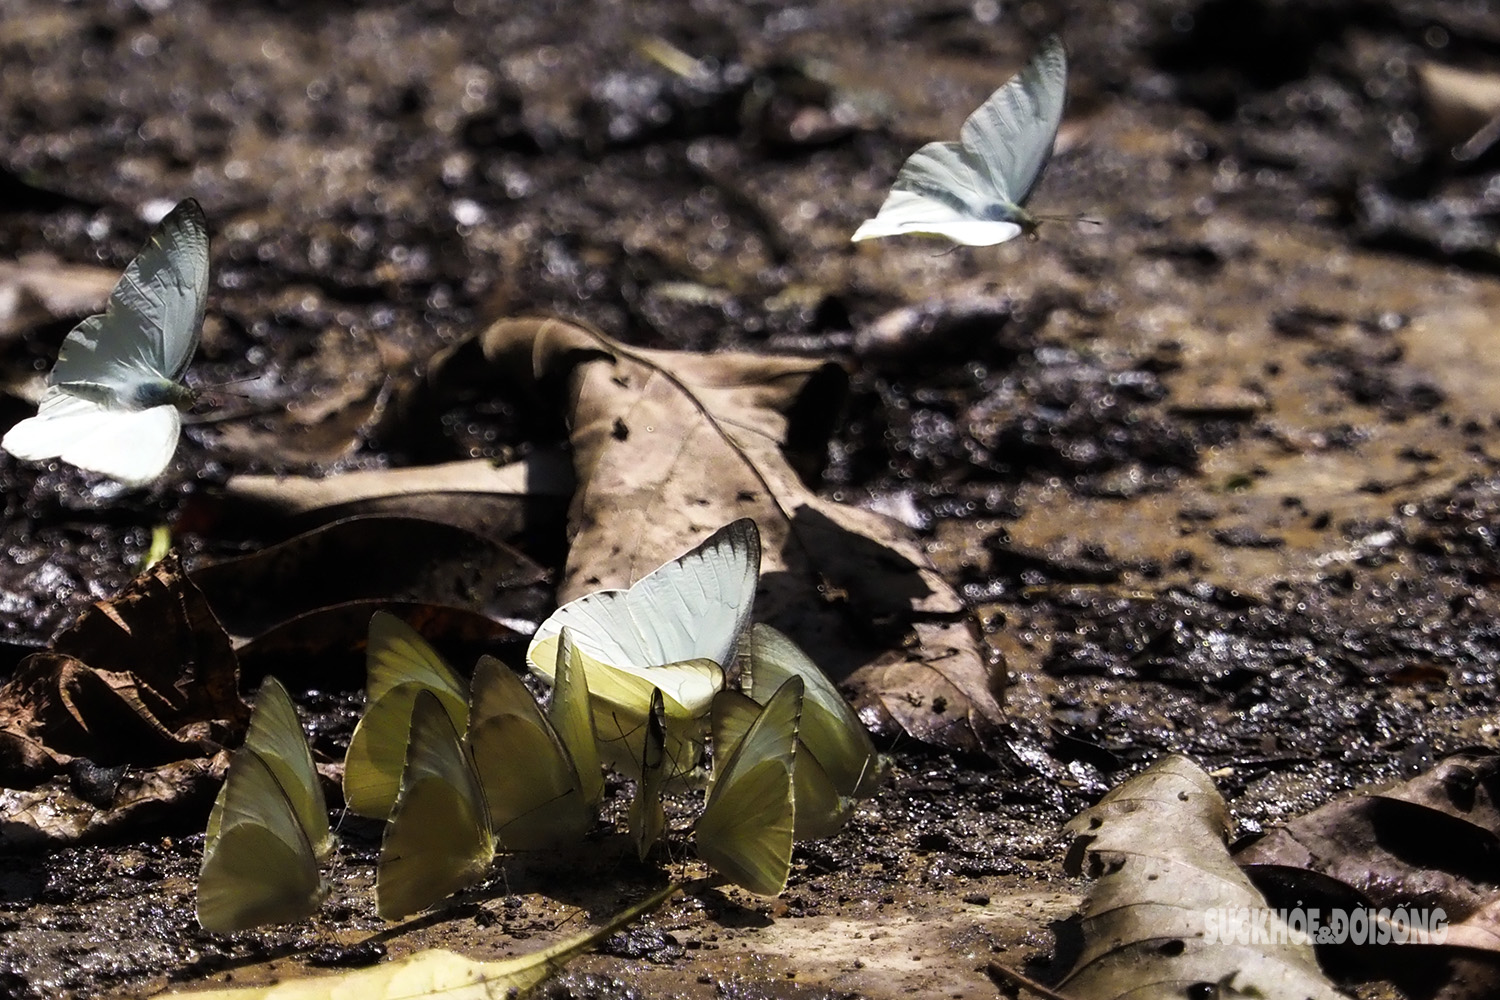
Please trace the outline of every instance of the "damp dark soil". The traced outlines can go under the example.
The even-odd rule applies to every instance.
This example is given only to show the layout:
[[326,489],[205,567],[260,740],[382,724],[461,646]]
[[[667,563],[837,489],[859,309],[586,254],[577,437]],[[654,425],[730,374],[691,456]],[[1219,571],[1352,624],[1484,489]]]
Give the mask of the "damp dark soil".
[[[957,757],[888,736],[894,775],[837,839],[799,847],[790,888],[771,902],[716,888],[679,897],[550,986],[554,996],[983,996],[991,958],[1046,978],[1053,922],[1073,912],[1081,885],[1061,875],[1063,821],[1163,753],[1188,752],[1213,773],[1247,836],[1364,783],[1410,777],[1460,746],[1497,743],[1500,575],[1495,220],[1483,193],[1494,158],[1455,166],[1417,90],[1426,61],[1500,71],[1500,6],[1402,1],[1145,0],[1117,3],[579,2],[391,0],[367,5],[10,0],[0,18],[0,256],[121,266],[163,206],[191,194],[205,206],[213,232],[213,287],[195,383],[253,377],[241,399],[190,427],[170,473],[147,493],[126,493],[68,466],[0,461],[5,508],[0,625],[12,661],[131,578],[160,523],[190,555],[224,554],[263,528],[199,532],[178,516],[234,471],[325,471],[521,454],[560,435],[504,399],[466,397],[416,423],[384,409],[386,379],[410,378],[434,353],[500,316],[547,310],[647,347],[805,352],[846,364],[853,390],[821,475],[826,494],[893,514],[923,533],[940,568],[963,590],[1008,670],[1008,732],[991,757]],[[332,898],[313,924],[221,938],[197,930],[192,899],[204,816],[195,812],[121,842],[0,856],[0,994],[28,998],[149,993],[206,979],[237,983],[442,945],[479,957],[520,953],[599,919],[669,877],[702,875],[681,833],[648,865],[605,828],[579,857],[508,860],[485,890],[400,933],[383,934],[370,899],[376,831],[346,823]],[[951,251],[924,241],[847,242],[917,144],[945,136],[1054,29],[1070,46],[1069,112],[1032,209],[1081,221],[1046,222],[1037,241]],[[25,416],[24,380],[47,368],[72,318],[5,328],[3,423]],[[337,760],[358,707],[359,672],[309,691],[290,662],[282,673],[313,720],[316,749]]]

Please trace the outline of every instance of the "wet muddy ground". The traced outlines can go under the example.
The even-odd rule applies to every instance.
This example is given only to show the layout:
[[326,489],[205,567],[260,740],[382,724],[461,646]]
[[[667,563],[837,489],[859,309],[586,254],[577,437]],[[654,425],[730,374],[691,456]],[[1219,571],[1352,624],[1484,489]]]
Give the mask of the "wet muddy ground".
[[[1500,371],[1491,319],[1500,309],[1490,158],[1457,165],[1418,84],[1426,61],[1500,70],[1500,11],[1487,4],[1170,2],[1106,4],[582,3],[176,4],[15,0],[0,17],[0,249],[118,268],[145,236],[144,210],[192,194],[214,230],[214,286],[195,381],[256,377],[230,415],[191,427],[170,476],[147,496],[122,496],[71,469],[0,461],[6,507],[0,628],[19,653],[131,578],[152,531],[233,471],[322,471],[521,454],[560,435],[504,399],[466,397],[416,423],[382,412],[381,387],[496,316],[552,310],[646,347],[799,351],[846,363],[854,389],[822,474],[825,493],[896,514],[925,533],[936,562],[971,602],[1008,669],[1010,730],[992,758],[959,758],[894,739],[895,775],[838,839],[799,848],[791,887],[774,902],[712,889],[679,898],[553,986],[556,996],[985,995],[991,958],[1046,976],[1053,921],[1070,914],[1081,886],[1061,875],[1061,823],[1129,773],[1169,751],[1186,751],[1214,772],[1246,835],[1366,782],[1409,777],[1460,746],[1496,743]],[[348,826],[334,896],[316,924],[225,940],[197,931],[191,908],[201,815],[116,843],[0,858],[0,992],[21,997],[141,993],[207,977],[253,982],[258,968],[347,963],[439,943],[482,957],[534,948],[675,874],[700,875],[681,843],[652,866],[635,863],[622,836],[577,859],[511,861],[489,889],[414,930],[355,946],[380,928],[369,900],[375,833]],[[1033,210],[1100,221],[1047,223],[1040,241],[952,251],[921,241],[848,244],[911,149],[956,127],[1050,29],[1061,31],[1072,53],[1069,113]],[[337,760],[357,708],[358,673],[342,689],[301,692],[320,750]],[[0,345],[11,387],[48,365],[72,317],[15,329]],[[189,529],[178,542],[200,556],[243,544]],[[29,404],[4,400],[7,425]]]

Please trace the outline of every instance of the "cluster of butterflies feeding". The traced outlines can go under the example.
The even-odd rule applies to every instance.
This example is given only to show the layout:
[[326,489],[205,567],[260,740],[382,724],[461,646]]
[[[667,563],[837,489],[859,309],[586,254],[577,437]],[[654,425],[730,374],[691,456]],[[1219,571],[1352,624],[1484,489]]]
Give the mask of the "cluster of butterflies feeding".
[[[18,423],[0,441],[0,446],[22,460],[40,461],[55,458],[133,486],[145,485],[160,475],[176,450],[182,422],[179,410],[190,408],[199,394],[181,382],[198,340],[209,284],[209,241],[203,213],[196,202],[188,198],[166,216],[114,288],[104,313],[87,318],[66,336],[36,416]],[[1041,220],[1023,207],[1049,159],[1062,116],[1066,86],[1066,59],[1061,40],[1051,35],[1021,73],[1001,87],[963,123],[959,142],[932,142],[907,159],[880,210],[853,233],[853,241],[909,234],[934,235],[965,245],[986,246],[1035,233]]]
[[[582,842],[597,823],[605,763],[636,781],[628,828],[642,859],[665,832],[664,789],[708,783],[706,802],[693,827],[697,855],[727,879],[757,894],[776,895],[789,879],[793,841],[831,836],[842,827],[855,800],[873,794],[885,767],[863,726],[828,678],[786,636],[750,620],[759,573],[760,539],[754,522],[743,518],[721,528],[690,551],[622,590],[602,590],[564,605],[539,628],[527,651],[528,667],[552,686],[545,711],[518,675],[494,658],[481,657],[466,685],[418,633],[390,614],[376,613],[369,630],[367,704],[346,753],[343,789],[348,810],[386,822],[376,875],[376,909],[387,920],[416,913],[485,878],[497,853],[557,849]],[[328,889],[319,872],[334,846],[323,794],[294,707],[280,683],[268,677],[259,693],[243,747],[234,754],[207,827],[198,896],[198,919],[207,930],[228,931],[304,918],[316,911]],[[737,669],[737,690],[726,682]]]

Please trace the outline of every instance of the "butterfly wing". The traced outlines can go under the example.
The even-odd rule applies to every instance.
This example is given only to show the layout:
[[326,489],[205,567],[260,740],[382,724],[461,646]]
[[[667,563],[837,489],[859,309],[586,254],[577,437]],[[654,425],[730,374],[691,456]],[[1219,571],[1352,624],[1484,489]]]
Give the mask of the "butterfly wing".
[[992,192],[1012,205],[1020,206],[1030,194],[1051,154],[1062,116],[1066,89],[1066,55],[1060,38],[1050,35],[1022,72],[1002,86],[967,119],[960,132],[961,144],[979,160]]
[[198,888],[197,911],[200,924],[209,931],[228,932],[269,923],[285,923],[301,919],[315,912],[324,894],[314,853],[294,810],[268,762],[252,749],[242,749],[233,756],[211,820],[210,836],[206,838]]
[[447,896],[483,878],[492,862],[495,846],[483,793],[469,758],[444,706],[431,691],[419,691],[412,710],[410,738],[399,793],[385,832],[377,866],[376,891],[377,912],[385,919],[395,919],[430,907]]
[[864,726],[832,682],[789,638],[769,626],[758,624],[751,630],[752,698],[765,700],[791,677],[799,677],[807,687],[800,729],[800,738],[842,796],[869,797],[878,785],[883,768],[881,760]]
[[[696,669],[662,672],[669,665],[706,659],[724,669],[738,656],[752,610],[760,560],[760,537],[752,519],[740,519],[719,529],[684,555],[652,571],[627,590],[599,591],[564,605],[541,625],[527,653],[531,668],[550,679],[556,659],[555,638],[564,626],[571,628],[580,651],[601,664],[643,677],[642,693],[659,686],[669,698],[698,716],[705,714],[714,692],[722,685],[722,676]],[[641,700],[635,708],[643,716],[648,706]],[[591,689],[598,691],[600,681],[591,674]]]
[[378,611],[372,615],[367,635],[366,665],[367,669],[366,698],[372,703],[398,684],[414,682],[434,691],[449,705],[467,703],[468,686],[425,639],[422,635],[405,622],[388,612]]
[[162,380],[177,381],[184,372],[196,346],[207,298],[209,279],[209,244],[206,221],[196,200],[185,199],[162,219],[145,246],[129,264],[110,296],[105,313],[86,319],[66,336],[50,379],[54,386],[82,385],[101,386],[119,395],[128,395],[141,383]]
[[418,693],[426,689],[438,697],[459,733],[467,729],[468,693],[466,685],[418,633],[399,619],[385,612],[377,612],[371,617],[367,647],[367,708],[355,730],[346,753],[343,785],[347,807],[360,815],[384,820],[389,814],[398,791],[405,758],[412,708]]
[[704,809],[694,828],[699,857],[737,884],[760,895],[778,895],[789,877],[796,808],[793,785],[799,718],[802,710],[803,686],[799,678],[791,678],[772,696],[716,775]]
[[180,436],[181,418],[175,406],[165,405],[142,410],[120,409],[72,394],[56,386],[46,389],[37,415],[15,424],[0,442],[0,447],[21,459],[35,462],[55,457],[84,469],[104,474],[129,486],[143,486],[157,477],[171,460]]
[[270,768],[280,784],[318,860],[323,861],[332,853],[335,843],[330,829],[326,801],[307,741],[293,703],[285,688],[275,677],[267,676],[261,686],[249,724],[244,746],[255,751]]
[[665,813],[662,798],[663,788],[667,778],[666,727],[662,695],[657,689],[652,696],[650,712],[643,728],[644,737],[635,794],[629,810],[628,821],[631,834],[636,844],[639,858],[644,861],[650,849],[660,837],[665,827]]
[[[617,666],[650,666],[706,658],[727,669],[732,666],[749,623],[758,581],[761,551],[759,533],[753,519],[741,518],[720,528],[689,552],[657,568],[635,583],[627,593],[627,607],[648,657],[640,664],[623,663]],[[703,689],[674,695],[685,707],[706,709],[714,691]]]
[[[795,808],[794,839],[798,841],[822,839],[834,835],[842,828],[852,806],[852,800],[842,795],[817,760],[799,738],[795,758],[793,792]],[[713,746],[716,761],[726,764],[760,714],[761,706],[748,696],[738,691],[726,690],[715,696],[712,711]],[[804,724],[810,706],[805,699],[803,709]]]
[[[482,656],[475,668],[469,728],[466,739],[489,811],[490,822],[499,843],[509,850],[542,850],[581,840],[592,824],[595,812],[585,794],[572,757],[520,678],[496,659]],[[594,775],[599,773],[596,756]]]
[[980,162],[958,142],[933,142],[922,147],[906,161],[877,215],[861,224],[852,237],[852,241],[908,234],[940,236],[965,245],[993,245],[1013,238],[1022,231],[1017,223],[994,216],[995,199]]
[[591,702],[586,660],[578,650],[568,629],[560,632],[551,703],[548,710],[548,720],[573,761],[584,799],[591,807],[596,806],[603,797],[603,781],[598,746],[598,736]]
[[467,728],[467,700],[454,707],[445,697],[414,681],[387,690],[383,696],[368,705],[353,733],[346,753],[343,788],[346,804],[351,811],[370,818],[387,819],[397,797],[407,753],[413,707],[419,695],[425,691],[437,698],[446,710],[455,729]]

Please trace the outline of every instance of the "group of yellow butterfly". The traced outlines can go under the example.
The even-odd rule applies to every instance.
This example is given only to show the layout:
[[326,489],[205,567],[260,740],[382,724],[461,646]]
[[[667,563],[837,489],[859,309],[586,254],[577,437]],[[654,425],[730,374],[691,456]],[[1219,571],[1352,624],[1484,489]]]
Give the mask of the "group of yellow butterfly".
[[[759,573],[760,544],[755,522],[743,518],[719,529],[690,551],[622,590],[602,590],[566,604],[540,625],[527,650],[528,667],[552,689],[544,710],[518,674],[491,656],[481,656],[467,685],[413,628],[384,611],[373,616],[368,633],[366,709],[351,738],[344,763],[343,794],[349,811],[386,822],[376,874],[376,911],[387,920],[417,913],[486,878],[498,853],[564,849],[584,841],[597,827],[606,763],[636,783],[627,826],[642,860],[666,830],[664,790],[708,783],[706,802],[693,827],[697,855],[726,879],[756,894],[777,895],[788,882],[794,841],[827,837],[841,829],[856,799],[872,795],[885,768],[864,727],[828,677],[785,635],[750,620]],[[244,744],[233,755],[207,827],[198,894],[198,919],[206,930],[226,932],[302,919],[315,913],[329,889],[319,870],[336,846],[320,781],[292,700],[273,676],[259,690]]]

